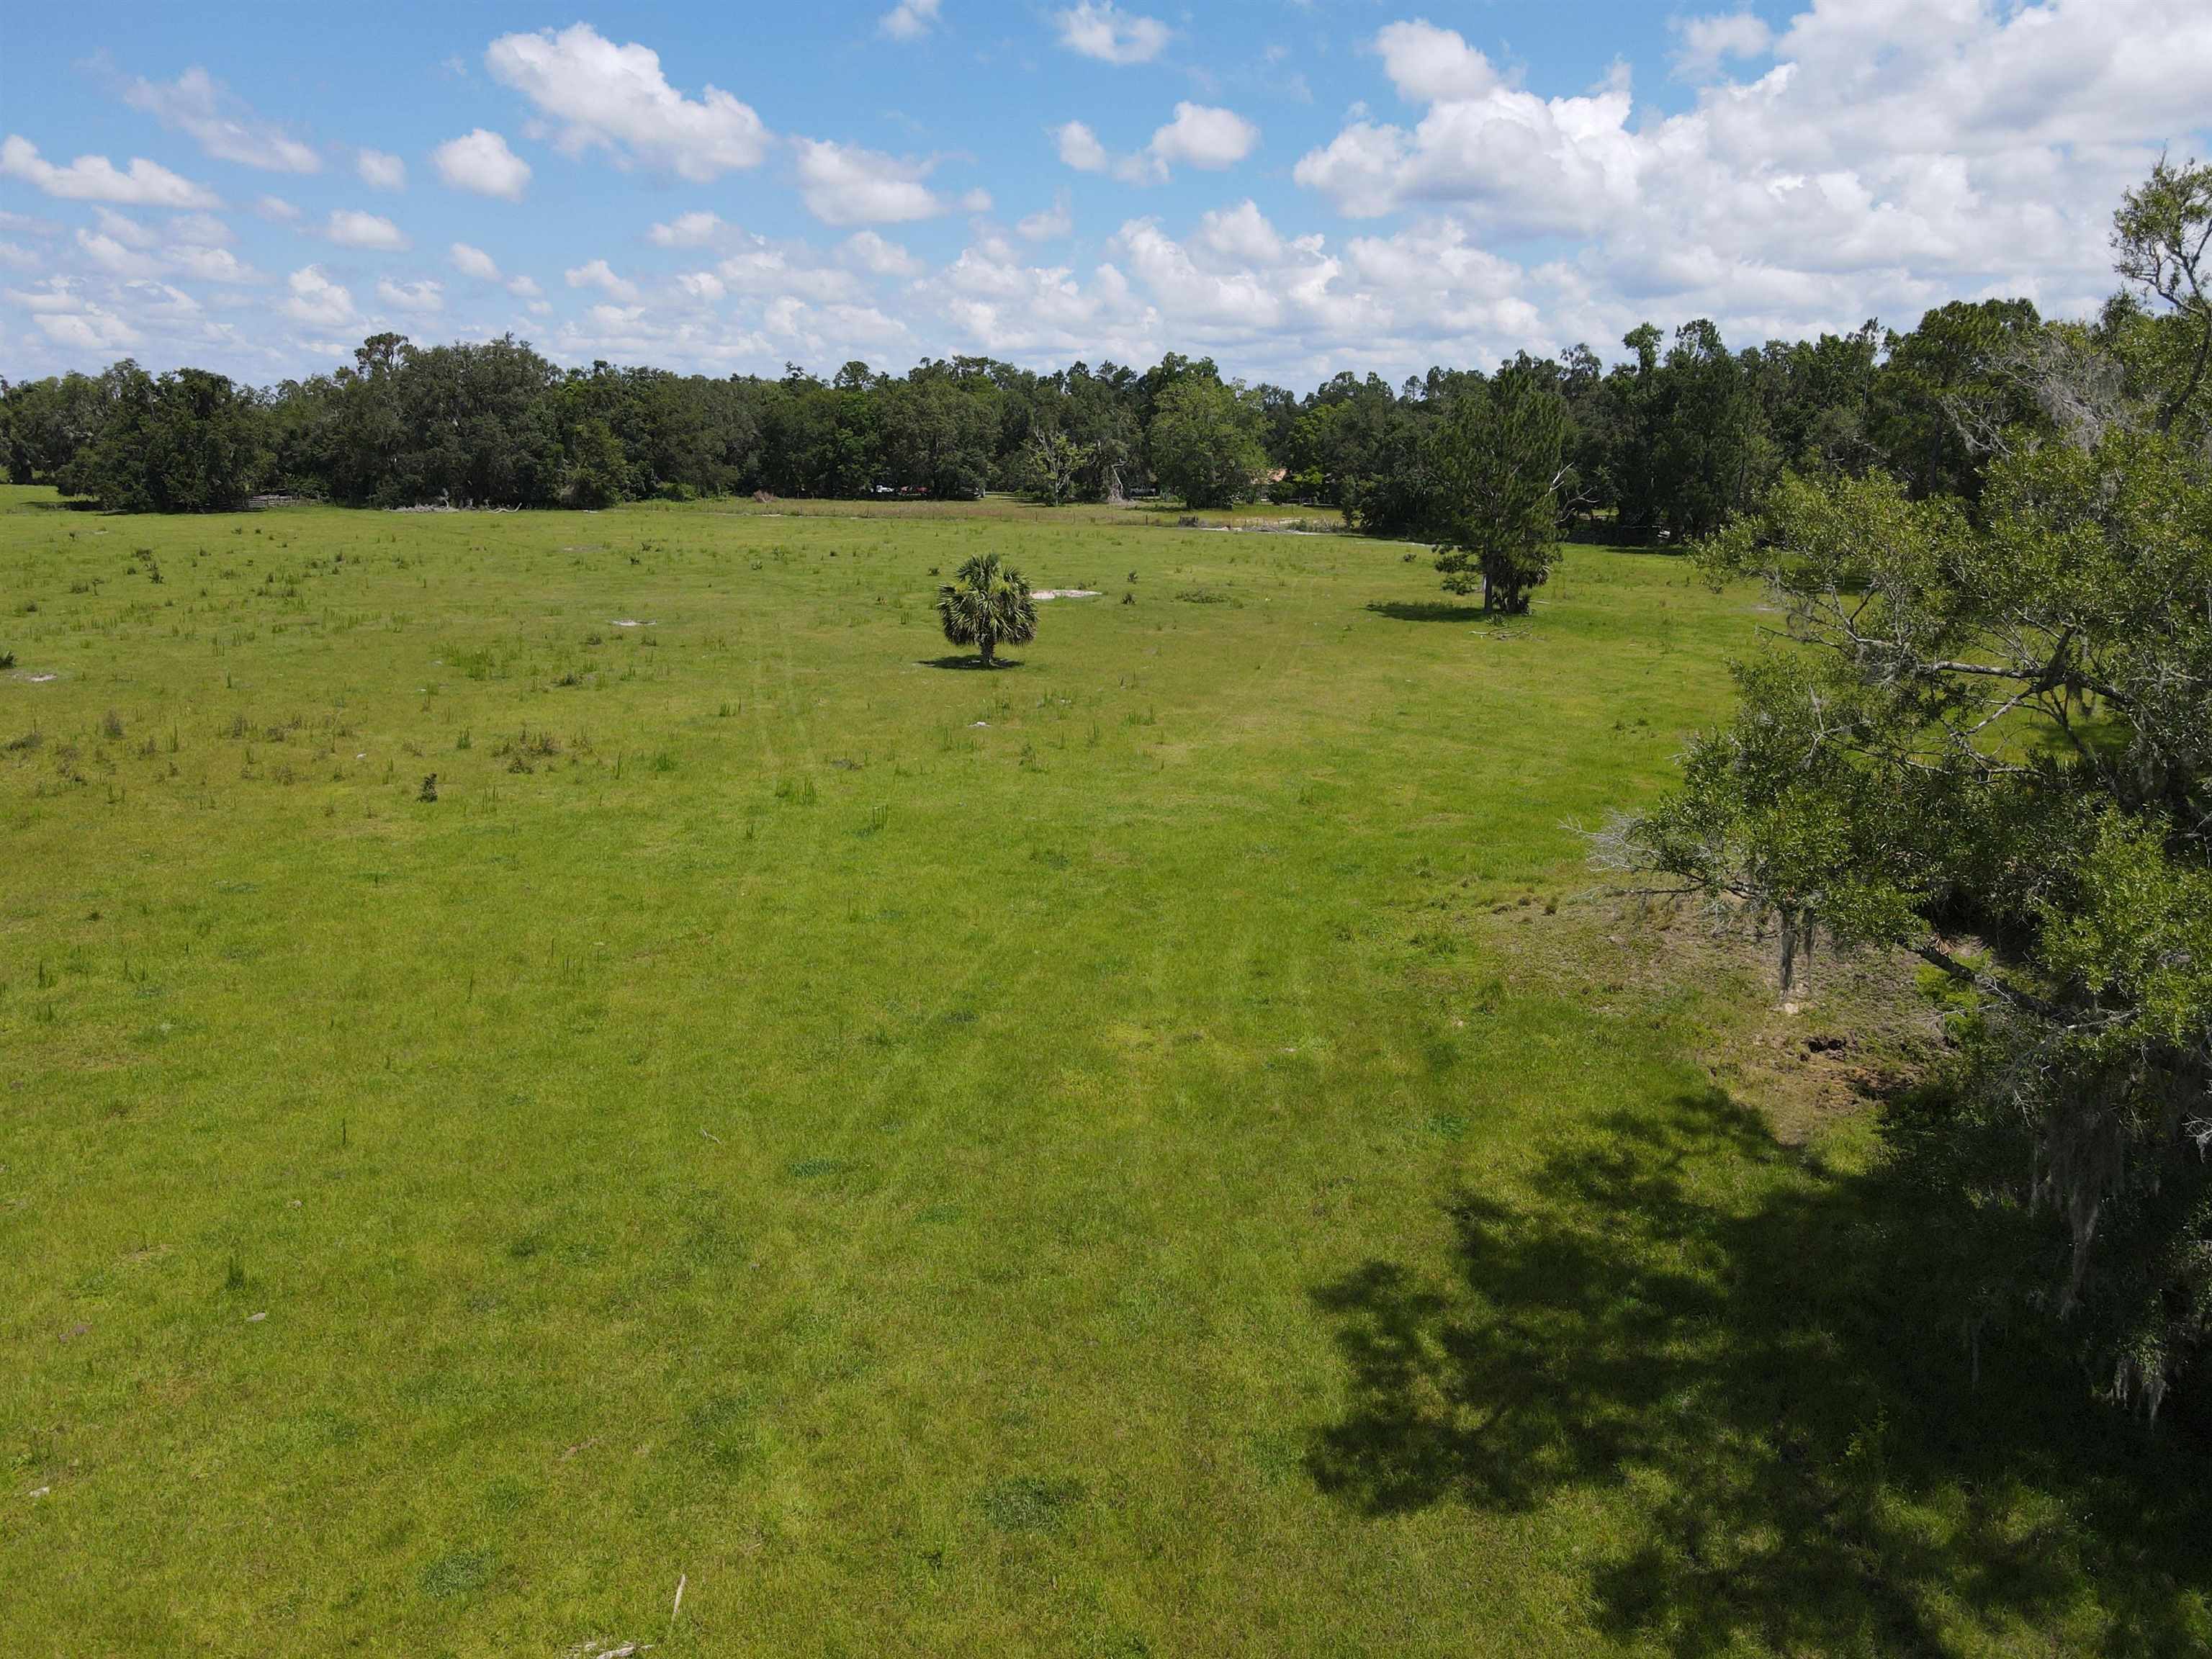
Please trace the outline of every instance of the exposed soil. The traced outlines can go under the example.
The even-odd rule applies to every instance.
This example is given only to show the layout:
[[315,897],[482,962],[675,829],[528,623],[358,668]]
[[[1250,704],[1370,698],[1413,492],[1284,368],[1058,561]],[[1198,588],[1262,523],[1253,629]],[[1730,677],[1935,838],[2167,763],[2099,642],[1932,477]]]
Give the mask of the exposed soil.
[[1830,1118],[1863,1110],[1908,1088],[1933,1066],[1945,1046],[1941,1017],[1917,985],[1917,960],[1901,951],[1837,952],[1823,947],[1809,962],[1801,957],[1788,999],[1779,994],[1774,933],[1691,904],[1599,897],[1561,906],[1554,915],[1525,903],[1492,908],[1492,921],[1514,926],[1520,958],[1548,975],[1581,985],[1596,1009],[1632,991],[1640,999],[1710,991],[1727,1000],[1723,1017],[1710,1023],[1699,1054],[1714,1084],[1765,1114],[1778,1139],[1802,1145]]

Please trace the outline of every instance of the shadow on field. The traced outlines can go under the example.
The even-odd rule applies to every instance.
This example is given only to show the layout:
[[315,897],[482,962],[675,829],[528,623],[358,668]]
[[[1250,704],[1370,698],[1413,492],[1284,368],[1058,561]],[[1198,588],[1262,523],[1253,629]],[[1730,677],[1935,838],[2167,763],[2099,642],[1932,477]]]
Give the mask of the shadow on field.
[[1022,665],[1022,659],[998,657],[993,664],[985,664],[980,657],[971,654],[949,655],[917,661],[917,665],[943,670],[981,672],[989,670],[1017,669]]
[[1729,1167],[1784,1158],[1757,1117],[1715,1090],[1615,1117],[1542,1164],[1521,1204],[1468,1195],[1455,1204],[1455,1272],[1443,1284],[1379,1261],[1316,1292],[1349,1367],[1353,1405],[1310,1447],[1307,1468],[1322,1488],[1362,1512],[1383,1516],[1448,1503],[1516,1512],[1583,1491],[1628,1518],[1626,1541],[1595,1558],[1589,1587],[1601,1627],[1690,1656],[1751,1643],[1781,1651],[1882,1654],[1954,1650],[1936,1618],[2055,1652],[2202,1653],[2212,1620],[2212,1570],[2190,1540],[2212,1535],[2212,1458],[2201,1441],[2168,1424],[2154,1431],[2093,1403],[2072,1364],[1985,1350],[1974,1386],[1954,1307],[1937,1289],[1957,1267],[1895,1176],[1776,1182],[1773,1195],[1748,1211],[1721,1201]]
[[1410,622],[1435,622],[1471,623],[1484,620],[1486,614],[1480,605],[1463,605],[1441,601],[1393,602],[1371,602],[1365,607],[1370,612],[1395,620]]

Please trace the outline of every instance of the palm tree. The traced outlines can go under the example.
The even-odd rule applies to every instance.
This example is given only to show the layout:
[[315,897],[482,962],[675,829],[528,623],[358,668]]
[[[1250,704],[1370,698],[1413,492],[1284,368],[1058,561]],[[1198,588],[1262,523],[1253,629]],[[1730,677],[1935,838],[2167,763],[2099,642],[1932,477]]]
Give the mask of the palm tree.
[[1022,573],[1004,564],[995,551],[972,556],[957,568],[957,583],[941,586],[937,604],[946,641],[957,646],[975,646],[986,669],[994,666],[994,653],[1000,642],[1024,644],[1034,639],[1037,623],[1035,603]]

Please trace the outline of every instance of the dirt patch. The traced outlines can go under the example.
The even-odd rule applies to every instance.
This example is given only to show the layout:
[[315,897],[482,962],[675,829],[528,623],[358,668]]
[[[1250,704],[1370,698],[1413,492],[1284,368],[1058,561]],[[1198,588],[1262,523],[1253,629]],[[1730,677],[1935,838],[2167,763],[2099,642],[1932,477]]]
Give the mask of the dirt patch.
[[1033,590],[1030,596],[1034,601],[1048,601],[1065,599],[1079,599],[1102,596],[1099,591],[1077,588]]
[[1825,1120],[1866,1109],[1910,1088],[1934,1066],[1946,1046],[1941,1014],[1918,986],[1919,960],[1903,951],[1820,951],[1808,963],[1801,958],[1796,981],[1785,1000],[1778,989],[1778,945],[1772,930],[1739,924],[1719,928],[1695,907],[1680,904],[1647,921],[1639,953],[1647,958],[1640,972],[1675,975],[1677,983],[1697,983],[1713,974],[1737,989],[1740,1019],[1715,1030],[1704,1057],[1716,1084],[1761,1109],[1784,1142],[1799,1145],[1813,1137]]
[[1492,906],[1484,920],[1513,934],[1509,948],[1525,968],[1569,988],[1596,1012],[1629,1014],[1638,1006],[1686,1001],[1698,1012],[1696,1051],[1714,1085],[1761,1111],[1781,1141],[1802,1146],[1832,1119],[1867,1109],[1913,1085],[1939,1058],[1946,1045],[1940,1013],[1918,987],[1918,960],[1903,951],[1818,952],[1808,963],[1801,958],[1796,983],[1787,1000],[1779,994],[1774,933],[1740,920],[1724,922],[1692,903],[1593,898],[1546,910],[1542,903],[1521,901]]

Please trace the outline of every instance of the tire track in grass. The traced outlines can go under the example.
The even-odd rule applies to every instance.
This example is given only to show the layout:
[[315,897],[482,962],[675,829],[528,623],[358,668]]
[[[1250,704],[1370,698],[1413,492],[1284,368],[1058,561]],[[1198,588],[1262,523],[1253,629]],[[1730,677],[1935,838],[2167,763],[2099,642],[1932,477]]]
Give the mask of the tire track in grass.
[[[835,1242],[818,1237],[799,1244],[790,1289],[806,1304],[823,1311],[849,1337],[867,1343],[872,1365],[905,1389],[960,1346],[959,1319],[942,1312],[885,1316],[873,1310],[867,1286],[903,1260],[896,1247],[922,1197],[957,1174],[945,1164],[952,1122],[959,1109],[961,1091],[923,1092],[917,1085],[933,1064],[921,1045],[945,1042],[952,1015],[971,1003],[993,961],[988,954],[967,957],[951,974],[933,962],[929,978],[939,992],[913,1015],[912,1036],[885,1053],[871,1073],[865,1072],[866,1027],[836,1032],[830,1064],[819,1066],[842,1097],[842,1109],[811,1118],[768,1187],[794,1229],[821,1222],[825,1201],[839,1204]],[[867,1181],[861,1192],[840,1200],[811,1188],[799,1166],[817,1158],[844,1166]],[[833,1464],[794,1472],[826,1492],[850,1474]],[[826,860],[825,832],[817,825],[808,856]],[[870,1012],[904,1014],[877,1005]]]
[[[876,1170],[874,1182],[849,1204],[842,1246],[823,1261],[823,1272],[811,1279],[811,1294],[840,1312],[857,1303],[863,1278],[883,1256],[882,1246],[943,1164],[946,1125],[958,1108],[956,1096],[939,1092],[925,1109],[917,1097],[907,1111],[900,1091],[927,1061],[911,1048],[901,1048],[856,1085],[845,1090],[846,1109],[821,1127],[823,1152]],[[1259,707],[1275,701],[1275,688],[1296,646],[1286,635],[1261,641],[1258,659],[1228,707],[1218,706],[1195,746],[1224,742],[1231,728],[1249,728]],[[994,958],[977,954],[966,957],[949,986],[938,969],[932,973],[941,992],[924,1018],[927,1030],[940,1029],[948,1016],[970,1004]],[[1182,1005],[1189,1000],[1183,974],[1188,941],[1164,934],[1154,940],[1152,976],[1161,1002]],[[1226,958],[1248,962],[1263,944],[1260,918],[1238,915],[1234,939],[1222,942]],[[1231,1004],[1249,989],[1240,986],[1234,994],[1202,1001],[1216,1027],[1238,1022],[1241,1010]],[[788,645],[773,666],[757,658],[763,673],[779,667],[787,693],[798,684]],[[906,1348],[920,1351],[930,1331],[949,1328],[927,1324],[899,1328]],[[888,1115],[900,1118],[897,1144],[886,1148],[873,1130]],[[1260,1065],[1259,1055],[1241,1042],[1225,1045],[1239,1066]],[[824,833],[817,823],[811,852],[822,858]],[[803,714],[795,707],[789,717],[803,734],[807,728]],[[1203,1069],[1215,1072],[1226,1056],[1210,1057]],[[1211,1381],[1211,1373],[1200,1364],[1191,1375]],[[1162,1027],[1159,1036],[1171,1042],[1176,1032]],[[814,747],[809,739],[801,744],[811,761]],[[848,1044],[840,1039],[840,1061]]]
[[[916,1179],[911,1172],[927,1148],[932,1158],[942,1152],[942,1129],[947,1109],[941,1099],[926,1112],[902,1115],[899,1146],[862,1206],[865,1215],[849,1230],[839,1273],[831,1283],[835,1295],[846,1298],[876,1238],[885,1230],[895,1210],[905,1206]],[[910,1059],[921,1063],[908,1047],[894,1050],[863,1087],[854,1090],[836,1132],[847,1153],[859,1150],[868,1123],[883,1119],[891,1088],[906,1074]],[[941,965],[932,964],[932,981],[940,988],[922,1017],[924,1032],[943,1030],[953,1013],[972,1005],[975,985],[994,960],[988,953],[966,953],[949,985]],[[786,687],[795,685],[787,646],[784,656]],[[813,851],[820,857],[825,832],[817,820]],[[815,758],[811,741],[806,747],[810,762]]]
[[756,625],[746,628],[750,645],[750,720],[759,741],[764,775],[773,778],[776,771],[778,755],[769,727],[764,685],[763,652],[761,639],[765,629]]
[[[933,1155],[942,1152],[944,1142],[940,1131],[946,1112],[941,1100],[924,1111],[902,1115],[896,1152],[884,1163],[882,1177],[862,1204],[863,1216],[848,1230],[840,1271],[832,1285],[841,1302],[848,1297],[876,1238],[886,1230],[894,1210],[904,1207],[915,1181],[910,1173],[927,1145]],[[907,1071],[909,1054],[900,1050],[887,1060],[863,1088],[854,1091],[852,1106],[837,1130],[847,1151],[858,1151],[866,1122],[882,1121],[890,1087]],[[963,1007],[982,965],[975,962],[964,969],[948,994],[925,1016],[928,1029],[942,1028],[952,1013]]]
[[[978,984],[996,963],[992,953],[963,953],[950,974],[944,961],[931,963],[931,982],[937,989],[920,1016],[915,1037],[888,1053],[872,1075],[846,1091],[845,1109],[820,1124],[824,1151],[857,1164],[873,1164],[878,1176],[869,1190],[853,1203],[841,1249],[825,1256],[815,1293],[840,1309],[854,1304],[870,1263],[881,1258],[880,1242],[902,1224],[901,1217],[943,1168],[946,1126],[957,1107],[957,1094],[935,1093],[925,1108],[921,1093],[899,1094],[930,1065],[917,1045],[943,1038],[953,1015],[975,1005]],[[820,770],[818,756],[793,644],[781,634],[773,664],[757,655],[757,672],[779,678],[809,780]],[[830,829],[817,815],[806,853],[820,865],[829,859]],[[888,1147],[871,1128],[890,1115],[901,1120],[897,1140]],[[849,1042],[862,1039],[840,1036],[838,1060],[843,1062]]]

